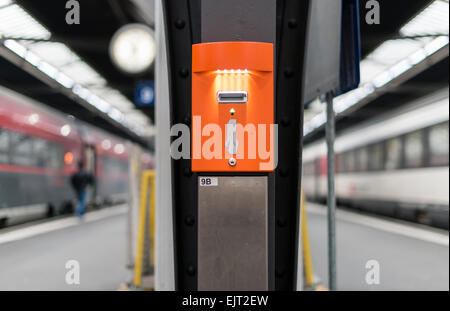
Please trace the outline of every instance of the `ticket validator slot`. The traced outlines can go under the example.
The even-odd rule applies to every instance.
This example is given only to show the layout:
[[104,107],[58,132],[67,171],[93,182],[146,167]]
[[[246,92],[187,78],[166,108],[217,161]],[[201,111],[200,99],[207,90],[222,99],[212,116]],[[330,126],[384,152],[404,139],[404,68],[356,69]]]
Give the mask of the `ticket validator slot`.
[[217,95],[217,99],[218,103],[247,103],[248,97],[248,93],[245,91],[218,91]]

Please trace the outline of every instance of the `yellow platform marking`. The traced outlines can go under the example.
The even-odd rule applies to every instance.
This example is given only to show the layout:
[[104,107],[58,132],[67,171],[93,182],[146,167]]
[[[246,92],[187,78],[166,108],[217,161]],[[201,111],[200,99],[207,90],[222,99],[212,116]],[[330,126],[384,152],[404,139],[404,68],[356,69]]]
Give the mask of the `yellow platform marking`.
[[301,213],[301,223],[302,239],[303,253],[304,263],[304,267],[306,282],[306,287],[311,287],[314,285],[313,274],[313,268],[310,247],[308,229],[307,221],[306,204],[305,196],[303,190],[301,192],[301,207],[300,205]]
[[142,175],[140,204],[139,215],[138,241],[137,246],[137,252],[135,261],[134,280],[134,284],[137,288],[141,285],[142,277],[142,266],[144,246],[145,236],[145,226],[147,214],[147,199],[150,189],[150,206],[149,219],[150,229],[151,253],[151,265],[154,266],[154,236],[155,230],[154,226],[155,218],[155,173],[152,169],[151,171],[144,171]]

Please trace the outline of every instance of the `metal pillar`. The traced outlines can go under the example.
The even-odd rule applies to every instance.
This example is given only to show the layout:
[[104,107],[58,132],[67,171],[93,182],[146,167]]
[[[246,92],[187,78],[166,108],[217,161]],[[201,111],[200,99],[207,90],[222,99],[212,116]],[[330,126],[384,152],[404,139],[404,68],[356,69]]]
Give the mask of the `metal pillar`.
[[155,260],[155,290],[160,291],[168,291],[175,290],[174,243],[174,236],[172,208],[172,182],[170,148],[170,103],[168,63],[167,56],[166,33],[162,0],[157,0],[155,3],[155,34],[158,51],[156,55],[155,66],[156,106],[155,107],[156,125],[157,129],[156,140],[156,189]]
[[[303,118],[303,82],[305,58],[305,47],[310,0],[254,1],[162,0],[167,41],[167,55],[169,78],[170,125],[183,123],[192,131],[192,44],[214,41],[266,41],[276,43],[274,123],[280,125],[278,129],[278,165],[274,173],[269,174],[268,183],[268,280],[270,290],[293,290],[296,284],[299,207],[300,194],[301,158]],[[200,174],[191,170],[191,159],[183,159],[173,160],[168,170],[172,179],[171,202],[165,209],[172,207],[174,230],[174,255],[175,289],[180,290],[197,290],[199,274],[199,231],[202,219],[199,215],[199,180]],[[159,131],[158,123],[162,120],[157,117],[158,137],[165,137]],[[270,35],[275,37],[269,40],[263,40],[261,36]],[[276,14],[270,19],[259,15],[273,14],[275,10]],[[157,202],[160,194],[157,181]],[[156,106],[157,111],[162,106],[160,101]],[[267,22],[271,20],[273,24],[268,28]],[[258,177],[264,174],[253,174]],[[237,32],[240,27],[243,31]],[[158,269],[156,275],[158,281]]]
[[335,188],[335,157],[334,152],[335,130],[335,114],[333,106],[333,92],[326,93],[326,106],[327,116],[326,131],[327,153],[327,170],[328,192],[327,200],[328,210],[328,260],[329,282],[329,290],[336,290],[336,245],[335,222],[335,211],[336,207]]

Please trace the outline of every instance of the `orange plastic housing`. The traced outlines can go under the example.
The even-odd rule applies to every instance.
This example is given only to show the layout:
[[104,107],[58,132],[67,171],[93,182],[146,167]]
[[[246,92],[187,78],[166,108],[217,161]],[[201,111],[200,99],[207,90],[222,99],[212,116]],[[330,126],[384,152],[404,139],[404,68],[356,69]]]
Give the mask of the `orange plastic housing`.
[[[274,111],[273,44],[256,42],[216,42],[196,44],[192,47],[192,143],[191,158],[193,171],[200,172],[257,172],[274,170],[274,152],[273,135]],[[248,132],[238,131],[238,135],[244,133],[244,137],[238,136],[238,154],[231,156],[225,146],[227,125],[231,118],[237,123],[249,130]],[[248,98],[246,103],[219,103],[217,97],[219,91],[238,91],[247,92]],[[219,127],[221,131],[221,138],[219,142],[216,132]],[[234,166],[229,163],[229,158],[235,158],[236,162]]]

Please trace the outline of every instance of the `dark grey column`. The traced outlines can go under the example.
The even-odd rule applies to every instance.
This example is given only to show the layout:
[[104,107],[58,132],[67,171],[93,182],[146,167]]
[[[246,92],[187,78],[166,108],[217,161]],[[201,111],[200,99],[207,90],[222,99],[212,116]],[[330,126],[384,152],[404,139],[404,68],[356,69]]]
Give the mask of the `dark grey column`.
[[[216,186],[202,186],[199,177],[198,206],[198,290],[266,290],[274,288],[274,182],[273,173],[262,176],[239,176],[243,174],[222,176],[218,177],[213,172],[211,178]],[[275,51],[276,31],[276,0],[201,0],[201,29],[200,42],[247,41],[273,43]]]
[[201,42],[234,41],[249,41],[275,43],[276,39],[276,0],[201,0]]

